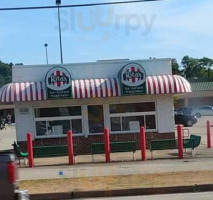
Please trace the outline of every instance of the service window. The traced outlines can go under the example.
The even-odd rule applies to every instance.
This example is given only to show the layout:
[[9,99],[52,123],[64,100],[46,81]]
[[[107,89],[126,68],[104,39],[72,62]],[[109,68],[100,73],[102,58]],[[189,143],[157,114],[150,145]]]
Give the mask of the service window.
[[39,137],[45,137],[61,136],[66,135],[68,130],[72,130],[74,135],[75,134],[81,134],[83,133],[82,122],[82,115],[81,106],[74,106],[70,107],[64,107],[44,108],[38,108],[34,109],[35,116],[36,130],[36,136]]
[[153,131],[156,130],[156,117],[155,102],[145,102],[141,103],[137,103],[117,104],[113,104],[109,105],[110,113],[111,132],[132,132],[136,131],[138,132],[140,128],[140,126],[144,126],[147,130]]

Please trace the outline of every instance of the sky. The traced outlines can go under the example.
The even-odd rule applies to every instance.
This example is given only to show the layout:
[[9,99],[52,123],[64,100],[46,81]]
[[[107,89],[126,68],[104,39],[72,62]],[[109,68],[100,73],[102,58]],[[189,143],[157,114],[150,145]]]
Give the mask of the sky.
[[[151,57],[160,58],[175,58],[180,62],[183,56],[188,55],[192,57],[200,58],[205,56],[213,58],[212,52],[213,42],[213,28],[212,24],[213,14],[212,10],[213,4],[212,0],[164,0],[160,1],[130,4],[92,7],[70,8],[60,8],[62,35],[62,39],[63,57],[64,63],[87,62],[110,59],[147,59]],[[49,64],[56,64],[60,63],[59,37],[58,26],[57,9],[42,10],[0,11],[0,60],[4,62],[23,63],[27,65],[42,64],[46,63],[45,49],[44,44],[48,44],[47,48]],[[35,6],[47,6],[55,5],[55,0],[1,0],[0,4],[0,8],[12,7]],[[62,0],[62,5],[101,2],[112,2],[117,0],[89,0],[85,1],[73,0]]]

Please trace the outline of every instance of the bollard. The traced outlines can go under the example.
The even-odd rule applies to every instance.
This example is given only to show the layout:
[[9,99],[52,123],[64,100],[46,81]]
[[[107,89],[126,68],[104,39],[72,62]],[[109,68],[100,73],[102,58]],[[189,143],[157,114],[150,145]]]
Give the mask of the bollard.
[[146,140],[145,129],[142,125],[140,128],[140,132],[141,146],[141,157],[142,161],[146,161]]
[[110,163],[110,141],[109,130],[110,129],[106,128],[104,130],[104,135],[105,149],[105,159],[107,163]]
[[210,121],[207,121],[206,125],[207,123],[207,148],[211,148],[211,133],[210,126],[211,128],[210,123]]
[[30,132],[28,133],[27,134],[27,141],[28,155],[28,160],[29,166],[30,168],[34,167],[34,161],[33,150],[32,135]]
[[177,126],[178,140],[178,147],[179,159],[183,159],[183,137],[182,126],[180,125]]
[[68,141],[68,149],[69,159],[69,163],[70,165],[74,165],[75,164],[74,157],[73,141],[72,131],[70,130],[67,131]]

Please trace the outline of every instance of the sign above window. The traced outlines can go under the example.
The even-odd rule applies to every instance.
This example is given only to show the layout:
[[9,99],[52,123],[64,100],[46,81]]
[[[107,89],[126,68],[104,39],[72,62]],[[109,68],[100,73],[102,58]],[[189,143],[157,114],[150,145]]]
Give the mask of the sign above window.
[[128,64],[121,69],[118,76],[119,76],[121,88],[121,94],[124,95],[131,95],[146,94],[146,74],[144,68],[140,65],[136,63],[132,63]]
[[45,79],[47,90],[47,98],[50,99],[59,99],[68,98],[72,98],[72,94],[71,87],[72,81],[70,73],[64,68],[62,67],[54,67],[47,72]]

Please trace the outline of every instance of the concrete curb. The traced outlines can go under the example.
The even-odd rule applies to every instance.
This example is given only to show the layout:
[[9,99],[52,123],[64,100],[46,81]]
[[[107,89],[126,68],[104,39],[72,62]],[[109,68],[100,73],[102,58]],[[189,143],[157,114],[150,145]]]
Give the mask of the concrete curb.
[[163,194],[180,193],[201,192],[209,191],[213,191],[213,184],[196,185],[195,183],[195,185],[185,186],[164,187],[148,188],[141,188],[127,189],[109,190],[89,191],[77,191],[60,193],[56,193],[38,194],[31,194],[30,197],[31,200],[53,200],[68,199],[81,198],[106,197],[127,196],[146,195]]

